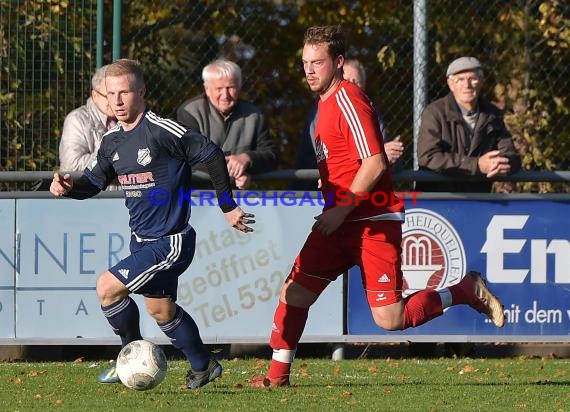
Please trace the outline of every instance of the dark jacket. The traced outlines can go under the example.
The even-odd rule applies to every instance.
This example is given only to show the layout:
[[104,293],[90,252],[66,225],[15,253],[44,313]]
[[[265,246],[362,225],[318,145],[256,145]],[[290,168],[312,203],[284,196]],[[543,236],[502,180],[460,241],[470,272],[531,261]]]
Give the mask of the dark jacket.
[[[511,173],[517,172],[521,166],[520,156],[514,145],[512,138],[505,126],[502,113],[497,107],[483,99],[479,99],[479,114],[471,141],[469,137],[469,133],[461,112],[452,94],[450,93],[445,97],[437,100],[428,105],[422,114],[417,147],[417,156],[420,169],[428,170],[452,176],[483,176],[478,167],[478,158],[485,153],[495,150],[500,150],[502,155],[510,159]],[[492,180],[485,181],[431,182],[417,182],[415,190],[422,191],[461,192],[490,192],[492,188]]]
[[260,110],[252,104],[245,101],[239,100],[229,118],[225,120],[210,103],[206,95],[202,94],[186,101],[177,109],[177,120],[183,125],[199,132],[209,138],[215,143],[220,146],[226,155],[248,153],[252,162],[247,173],[260,173],[273,170],[277,167],[278,157],[278,151],[270,136],[267,124],[264,116]]

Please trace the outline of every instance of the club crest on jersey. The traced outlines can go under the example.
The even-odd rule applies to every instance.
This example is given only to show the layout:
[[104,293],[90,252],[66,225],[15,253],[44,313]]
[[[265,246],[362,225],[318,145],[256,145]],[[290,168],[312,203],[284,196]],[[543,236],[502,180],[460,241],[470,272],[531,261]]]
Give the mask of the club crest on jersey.
[[456,283],[466,274],[466,255],[462,241],[452,224],[439,214],[427,209],[415,208],[406,211],[404,223],[402,227],[402,269],[404,277],[403,292],[404,297],[424,288],[435,289],[440,289]]
[[137,163],[143,166],[147,165],[152,161],[152,157],[150,155],[150,149],[148,148],[138,149],[137,159]]

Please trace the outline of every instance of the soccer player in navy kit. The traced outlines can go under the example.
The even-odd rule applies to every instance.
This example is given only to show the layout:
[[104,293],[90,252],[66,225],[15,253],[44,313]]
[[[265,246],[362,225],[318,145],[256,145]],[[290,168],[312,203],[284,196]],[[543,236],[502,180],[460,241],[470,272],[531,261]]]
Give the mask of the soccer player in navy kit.
[[[143,294],[148,312],[175,346],[183,353],[190,363],[187,379],[187,388],[192,389],[203,386],[221,375],[222,367],[211,355],[202,342],[196,323],[186,311],[176,304],[178,277],[190,266],[195,250],[196,233],[189,223],[191,202],[183,196],[190,191],[192,166],[200,162],[206,165],[226,219],[232,227],[246,233],[252,231],[253,215],[243,211],[234,202],[224,155],[220,148],[204,136],[171,120],[162,118],[146,108],[143,70],[136,60],[120,59],[108,66],[105,76],[108,101],[120,123],[105,134],[96,159],[85,170],[82,176],[74,181],[70,175],[55,174],[49,190],[56,196],[84,199],[91,197],[103,190],[116,178],[121,182],[130,216],[129,226],[131,230],[130,255],[100,275],[97,280],[96,289],[103,313],[116,334],[120,336],[123,347],[131,341],[142,339],[139,324],[139,309],[129,293]],[[100,383],[119,382],[114,366],[99,376]],[[170,201],[160,205],[153,203],[154,195],[169,196]]]

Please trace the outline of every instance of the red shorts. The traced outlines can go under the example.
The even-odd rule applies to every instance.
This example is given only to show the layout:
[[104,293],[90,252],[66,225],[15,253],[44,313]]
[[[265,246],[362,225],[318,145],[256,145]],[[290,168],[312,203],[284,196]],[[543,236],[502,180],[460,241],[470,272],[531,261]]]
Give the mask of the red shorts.
[[319,295],[329,283],[335,280],[342,274],[355,265],[360,268],[363,286],[366,292],[368,302],[371,307],[385,306],[400,301],[402,297],[403,275],[401,269],[401,246],[402,232],[401,223],[397,221],[362,221],[358,222],[345,222],[331,235],[325,236],[315,231],[311,232],[295,261],[289,277],[313,292]]

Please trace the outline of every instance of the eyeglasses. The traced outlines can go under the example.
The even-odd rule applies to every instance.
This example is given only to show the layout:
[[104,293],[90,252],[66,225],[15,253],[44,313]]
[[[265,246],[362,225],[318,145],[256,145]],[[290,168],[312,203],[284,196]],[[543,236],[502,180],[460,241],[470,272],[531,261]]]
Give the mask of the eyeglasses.
[[95,89],[93,89],[96,93],[102,97],[107,98],[107,95],[102,93],[99,91]]
[[452,75],[454,76],[450,76],[450,79],[456,84],[460,84],[464,86],[468,84],[470,84],[475,87],[480,83],[480,78],[472,76]]

